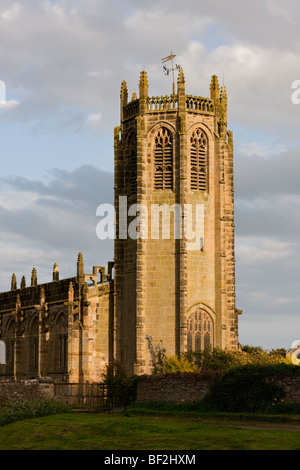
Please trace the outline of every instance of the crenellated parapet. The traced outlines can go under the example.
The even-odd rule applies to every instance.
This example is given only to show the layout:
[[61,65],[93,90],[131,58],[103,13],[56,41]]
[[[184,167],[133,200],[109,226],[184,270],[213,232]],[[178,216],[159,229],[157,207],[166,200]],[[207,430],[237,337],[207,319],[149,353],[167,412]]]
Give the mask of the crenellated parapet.
[[141,72],[139,86],[139,98],[135,92],[132,95],[131,101],[128,102],[128,93],[126,81],[122,82],[121,89],[121,123],[126,123],[136,119],[140,116],[148,115],[149,116],[163,113],[167,116],[174,114],[181,114],[181,121],[183,118],[183,113],[187,115],[195,115],[212,116],[215,120],[215,132],[224,139],[228,139],[227,132],[227,94],[225,86],[220,87],[217,76],[213,75],[211,80],[210,89],[210,97],[191,95],[185,93],[185,81],[183,71],[184,70],[180,69],[178,79],[178,93],[169,95],[153,96],[148,96],[148,90],[149,86],[146,71]]
[[51,282],[38,284],[37,273],[37,269],[33,267],[31,277],[31,285],[26,287],[26,280],[23,275],[19,287],[17,285],[17,280],[15,272],[12,276],[10,291],[0,293],[0,314],[5,314],[16,310],[16,305],[21,305],[23,309],[29,310],[40,304],[42,299],[47,299],[48,303],[55,303],[67,301],[71,284],[75,298],[79,296],[81,289],[80,285],[85,284],[92,286],[88,281],[92,280],[95,287],[99,287],[103,284],[110,285],[111,277],[111,266],[109,273],[106,273],[106,267],[93,266],[93,274],[86,274],[84,271],[84,264],[82,254],[79,253],[77,261],[77,271],[76,276],[59,280],[59,271],[57,262],[53,267],[53,274]]

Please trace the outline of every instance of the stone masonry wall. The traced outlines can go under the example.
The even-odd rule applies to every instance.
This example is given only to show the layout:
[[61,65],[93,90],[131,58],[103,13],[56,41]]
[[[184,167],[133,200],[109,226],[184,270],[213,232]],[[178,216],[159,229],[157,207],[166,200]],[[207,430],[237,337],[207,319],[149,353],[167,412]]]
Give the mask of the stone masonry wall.
[[208,392],[210,384],[219,377],[218,373],[181,373],[177,374],[149,375],[144,375],[139,378],[139,380],[136,403],[141,403],[147,401],[163,401],[176,402],[185,400],[186,401],[198,401],[203,399]]
[[[209,391],[210,386],[220,375],[217,373],[202,373],[197,374],[193,373],[154,375],[145,375],[140,377],[136,402],[140,403],[148,401],[161,401],[176,402],[193,400],[198,401],[202,400]],[[284,388],[285,397],[285,401],[290,402],[300,403],[300,367],[299,373],[288,376],[278,377],[271,379]]]
[[50,399],[54,398],[54,384],[50,382],[45,382],[41,383],[37,380],[27,380],[22,382],[6,381],[0,381],[0,406],[2,404],[16,402],[26,400],[31,400]]
[[269,379],[269,381],[275,382],[279,386],[283,387],[285,396],[285,401],[289,402],[300,403],[300,367],[299,369],[299,373],[289,376],[278,377]]
[[[210,385],[219,378],[220,374],[216,372],[206,373],[186,373],[155,375],[146,375],[140,376],[138,386],[136,403],[142,403],[148,401],[164,401],[171,402],[192,401],[201,401],[209,391]],[[9,402],[31,399],[54,398],[54,383],[50,381],[46,382],[41,382],[37,380],[29,380],[20,382],[0,381],[0,405]],[[288,376],[278,377],[270,379],[284,388],[285,394],[285,401],[289,402],[300,403],[300,367],[299,373]]]

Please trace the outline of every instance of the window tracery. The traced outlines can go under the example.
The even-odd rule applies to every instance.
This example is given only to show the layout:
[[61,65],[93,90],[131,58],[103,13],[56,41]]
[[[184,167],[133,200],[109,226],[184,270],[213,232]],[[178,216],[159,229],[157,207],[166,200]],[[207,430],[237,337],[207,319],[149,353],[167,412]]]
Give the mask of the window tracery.
[[199,351],[207,349],[211,345],[213,344],[213,323],[212,319],[208,313],[200,308],[198,308],[192,312],[188,318],[187,325],[187,351]]
[[207,141],[207,137],[201,129],[196,129],[190,138],[190,175],[191,179],[190,182],[192,190],[197,190],[208,191],[208,163],[207,152],[208,148]]
[[155,167],[154,174],[154,185],[155,189],[173,189],[173,138],[171,133],[167,128],[162,127],[157,133],[155,138],[154,157],[154,163]]

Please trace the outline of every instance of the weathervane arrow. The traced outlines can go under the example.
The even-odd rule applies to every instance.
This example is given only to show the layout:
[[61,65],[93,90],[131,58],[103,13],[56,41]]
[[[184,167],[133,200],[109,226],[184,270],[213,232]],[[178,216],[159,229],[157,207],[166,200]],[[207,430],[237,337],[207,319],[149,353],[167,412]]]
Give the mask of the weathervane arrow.
[[173,59],[177,56],[171,51],[170,55],[162,59],[161,60],[163,64],[164,64],[169,61],[172,61],[172,65],[171,68],[166,67],[166,65],[163,66],[163,69],[165,73],[168,77],[171,71],[173,75],[173,94],[175,94],[175,85],[174,72],[175,70],[179,70],[182,67],[176,64],[174,68]]

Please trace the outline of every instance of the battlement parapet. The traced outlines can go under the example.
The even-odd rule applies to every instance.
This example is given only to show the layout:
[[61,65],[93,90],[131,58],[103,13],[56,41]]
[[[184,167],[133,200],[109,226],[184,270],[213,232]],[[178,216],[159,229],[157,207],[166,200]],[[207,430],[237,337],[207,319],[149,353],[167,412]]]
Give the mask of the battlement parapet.
[[67,302],[70,290],[70,286],[72,286],[73,294],[75,299],[80,297],[83,284],[87,287],[95,287],[97,288],[105,286],[107,291],[107,285],[110,289],[112,278],[113,261],[108,263],[108,274],[104,266],[93,266],[93,274],[88,274],[84,272],[84,266],[81,253],[79,253],[77,265],[77,276],[71,277],[65,279],[59,280],[59,274],[57,262],[54,264],[53,273],[53,278],[52,282],[38,284],[36,267],[32,269],[31,285],[26,287],[24,275],[18,289],[15,272],[12,276],[11,289],[12,290],[0,293],[0,315],[9,312],[16,310],[16,305],[23,309],[29,309],[41,304],[42,297],[47,303],[56,303]]
[[[178,112],[178,95],[167,95],[165,96],[157,96],[147,97],[147,102],[146,113],[169,112]],[[215,105],[213,100],[201,96],[185,95],[185,108],[187,112],[195,112],[197,113],[215,115]],[[135,117],[139,115],[139,98],[123,106],[123,120],[127,120]]]
[[58,281],[40,284],[35,286],[30,286],[10,291],[0,293],[0,302],[1,308],[0,313],[10,312],[16,308],[16,304],[20,301],[21,308],[33,308],[41,303],[41,295],[42,291],[47,301],[47,303],[64,301],[67,300],[70,283],[75,287],[77,286],[77,291],[74,292],[75,296],[79,294],[79,287],[76,283],[77,279],[74,276],[73,278],[69,278]]

